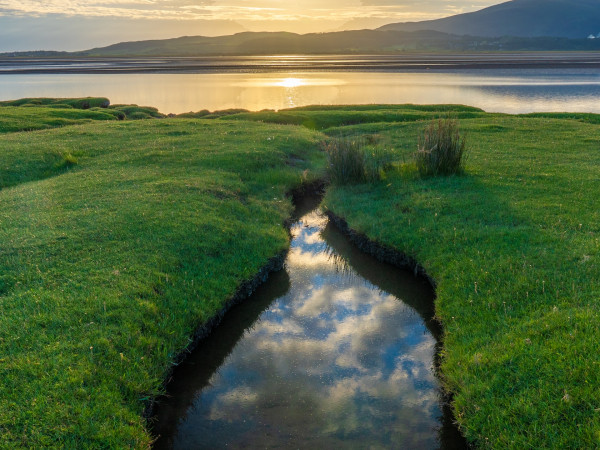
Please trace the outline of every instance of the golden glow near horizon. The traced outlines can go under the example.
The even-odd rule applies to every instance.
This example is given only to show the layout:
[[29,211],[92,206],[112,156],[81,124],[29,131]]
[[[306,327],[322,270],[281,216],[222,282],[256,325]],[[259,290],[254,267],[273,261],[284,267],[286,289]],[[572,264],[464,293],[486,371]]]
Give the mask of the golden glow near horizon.
[[306,81],[302,79],[296,78],[286,78],[274,84],[276,86],[284,87],[289,88],[293,88],[302,86],[306,84]]
[[213,36],[228,35],[245,31],[284,31],[298,33],[312,33],[375,28],[389,23],[433,19],[476,10],[501,2],[501,0],[330,0],[326,3],[321,0],[43,0],[0,0],[0,52],[34,50],[83,50],[128,41],[175,38],[182,36]]
[[311,28],[309,22],[344,23],[355,21],[358,17],[362,20],[409,21],[431,19],[479,9],[500,2],[496,0],[458,0],[450,2],[446,0],[331,0],[325,3],[320,0],[113,0],[46,0],[42,2],[38,0],[2,0],[0,4],[0,16],[24,17],[41,17],[48,15],[100,17],[114,17],[132,19],[197,20],[226,20],[241,23],[247,27],[253,25],[267,29],[274,24],[282,30],[297,28],[297,24],[305,24],[307,29]]

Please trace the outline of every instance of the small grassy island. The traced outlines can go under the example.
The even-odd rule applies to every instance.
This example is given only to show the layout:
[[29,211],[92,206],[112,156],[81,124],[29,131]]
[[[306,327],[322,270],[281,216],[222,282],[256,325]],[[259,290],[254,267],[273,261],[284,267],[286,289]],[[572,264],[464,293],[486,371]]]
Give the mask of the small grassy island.
[[[477,446],[500,448],[552,448],[600,446],[600,240],[600,116],[591,114],[490,114],[469,106],[380,106],[308,107],[276,112],[206,111],[167,118],[154,109],[127,105],[110,105],[107,99],[26,99],[0,105],[0,447],[149,447],[153,439],[144,415],[152,399],[161,393],[172,364],[190,342],[196,328],[216,316],[244,281],[252,279],[269,260],[286,249],[290,240],[284,224],[293,209],[288,192],[326,176],[326,143],[339,139],[363,141],[366,152],[386,157],[378,176],[359,183],[330,184],[322,205],[347,221],[353,229],[416,260],[436,283],[436,313],[445,330],[441,377],[453,397],[455,414],[465,436]],[[466,169],[462,175],[421,177],[414,162],[419,136],[430,121],[449,114],[458,120],[468,142]]]

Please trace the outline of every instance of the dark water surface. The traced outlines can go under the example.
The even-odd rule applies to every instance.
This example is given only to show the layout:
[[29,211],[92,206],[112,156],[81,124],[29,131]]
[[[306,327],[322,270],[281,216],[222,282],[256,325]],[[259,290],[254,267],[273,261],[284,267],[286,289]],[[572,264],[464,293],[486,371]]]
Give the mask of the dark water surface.
[[168,398],[160,400],[154,433],[161,436],[155,448],[414,448],[465,448],[465,443],[452,422],[451,414],[446,410],[435,374],[434,359],[438,349],[439,328],[431,318],[433,314],[433,291],[428,283],[360,252],[321,214],[313,210],[302,217],[292,228],[293,239],[284,270],[275,274],[249,299],[232,309],[221,324],[176,370],[168,387]]

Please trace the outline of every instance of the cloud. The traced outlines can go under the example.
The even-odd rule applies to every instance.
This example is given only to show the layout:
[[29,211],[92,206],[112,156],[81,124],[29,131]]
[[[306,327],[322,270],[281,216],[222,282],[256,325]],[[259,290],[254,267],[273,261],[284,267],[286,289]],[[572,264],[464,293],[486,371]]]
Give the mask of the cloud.
[[[0,0],[0,39],[0,51],[41,49],[72,50],[106,45],[126,40],[158,39],[188,35],[222,35],[244,30],[255,31],[288,31],[302,33],[319,32],[380,26],[385,23],[434,19],[455,13],[475,10],[499,2],[492,0],[449,1],[439,0],[408,1],[398,0],[331,0],[325,3],[321,0],[299,0],[292,2],[280,0],[43,0]],[[110,34],[106,28],[95,38],[98,28],[90,26],[82,31],[79,25],[83,20],[97,19],[98,27],[112,27]],[[58,30],[56,36],[49,35],[44,29]],[[109,19],[121,21],[128,24],[120,27],[117,22],[110,23]],[[206,21],[200,26],[190,25],[198,21]],[[148,21],[146,28],[137,21]],[[24,19],[29,19],[31,25],[25,26]],[[235,21],[236,27],[230,26]]]
[[10,15],[0,15],[0,52],[35,50],[62,50],[75,51],[113,44],[120,41],[128,41],[148,39],[163,39],[186,35],[199,35],[212,36],[246,31],[244,27],[233,21],[225,21],[196,19],[183,21],[170,19],[131,19],[124,17],[110,17],[68,16],[57,14],[51,14],[40,17],[12,14]]
[[306,0],[295,2],[284,2],[280,0],[107,0],[94,1],[78,0],[47,0],[43,2],[36,0],[5,0],[0,3],[0,7],[12,14],[42,15],[47,14],[60,14],[94,16],[122,16],[130,18],[170,18],[189,19],[199,15],[221,20],[275,21],[282,20],[311,20],[348,21],[358,17],[386,17],[390,19],[437,17],[452,12],[477,9],[497,2],[487,0],[471,1],[467,2],[463,1],[426,0],[421,2],[394,0],[332,0],[325,6],[321,0]]

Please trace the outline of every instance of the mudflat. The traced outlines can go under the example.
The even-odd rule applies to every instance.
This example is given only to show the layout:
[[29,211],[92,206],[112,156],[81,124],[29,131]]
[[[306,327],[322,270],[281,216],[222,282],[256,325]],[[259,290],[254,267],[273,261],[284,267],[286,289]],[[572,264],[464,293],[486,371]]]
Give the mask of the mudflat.
[[208,73],[283,72],[292,70],[313,71],[394,71],[403,72],[431,70],[512,69],[547,69],[600,68],[600,52],[521,52],[517,53],[448,53],[444,54],[416,53],[397,55],[291,55],[255,56],[152,57],[110,57],[26,58],[6,56],[0,56],[0,74],[23,74],[40,73],[51,74],[74,73],[80,74],[119,73]]

